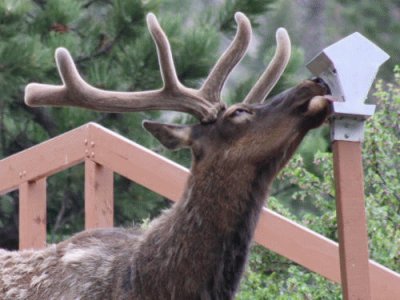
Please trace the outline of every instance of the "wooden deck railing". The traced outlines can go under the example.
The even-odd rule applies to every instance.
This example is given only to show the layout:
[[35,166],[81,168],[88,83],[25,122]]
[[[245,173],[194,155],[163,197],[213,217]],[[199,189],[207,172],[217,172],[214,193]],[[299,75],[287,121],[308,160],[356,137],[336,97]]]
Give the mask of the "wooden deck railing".
[[[189,173],[188,170],[156,154],[141,146],[94,123],[90,123],[0,161],[0,195],[19,189],[20,204],[19,229],[20,248],[38,248],[46,246],[46,178],[58,172],[83,162],[85,163],[85,228],[113,226],[113,172],[117,173],[149,189],[174,201],[179,200]],[[338,244],[264,207],[255,234],[255,242],[335,282],[340,283],[340,273]],[[382,300],[400,299],[400,274],[399,274],[371,260],[369,264],[373,299]]]

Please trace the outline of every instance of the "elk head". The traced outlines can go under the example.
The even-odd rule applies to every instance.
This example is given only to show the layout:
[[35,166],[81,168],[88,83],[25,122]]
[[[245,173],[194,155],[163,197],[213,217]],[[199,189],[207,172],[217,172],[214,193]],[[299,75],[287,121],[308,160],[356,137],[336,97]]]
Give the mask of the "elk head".
[[278,155],[289,157],[309,129],[319,126],[326,118],[329,112],[328,97],[323,96],[328,93],[328,88],[319,80],[308,80],[281,94],[264,104],[264,100],[275,85],[287,65],[290,55],[290,41],[286,29],[280,28],[276,32],[277,50],[271,62],[260,78],[242,102],[228,107],[220,98],[222,89],[228,75],[246,52],[251,36],[251,25],[246,16],[236,12],[235,17],[238,27],[237,32],[231,44],[217,62],[201,87],[196,90],[183,86],[177,77],[169,43],[155,16],[151,13],[147,17],[148,27],[156,45],[164,87],[158,90],[138,92],[118,92],[101,90],[87,84],[80,76],[67,50],[62,48],[57,49],[56,54],[57,65],[63,82],[63,86],[57,86],[31,83],[26,88],[25,100],[28,105],[77,106],[101,111],[116,112],[151,110],[171,110],[189,113],[196,117],[200,122],[194,125],[171,125],[145,121],[143,126],[164,144],[170,150],[189,146],[192,150],[195,164],[203,158],[211,156],[230,160],[236,163],[245,163],[256,164],[273,158]]

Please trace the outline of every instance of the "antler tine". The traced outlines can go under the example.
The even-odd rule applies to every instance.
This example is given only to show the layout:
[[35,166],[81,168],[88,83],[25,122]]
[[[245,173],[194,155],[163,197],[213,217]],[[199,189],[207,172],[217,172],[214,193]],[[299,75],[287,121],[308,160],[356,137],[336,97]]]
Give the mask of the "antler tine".
[[273,88],[276,84],[288,64],[291,52],[291,45],[289,36],[287,32],[284,28],[279,28],[276,33],[277,48],[275,54],[270,63],[264,72],[256,83],[247,95],[243,101],[245,103],[262,103]]
[[152,13],[147,14],[147,20],[148,28],[151,34],[156,45],[160,68],[162,78],[165,86],[164,87],[165,89],[176,88],[181,85],[177,76],[174,64],[170,45],[167,37],[158,22],[156,16]]
[[73,86],[75,87],[83,83],[83,81],[80,76],[77,70],[69,53],[66,49],[62,48],[58,48],[55,53],[55,58],[59,72],[61,78],[64,85],[60,86],[32,83],[27,85],[25,89],[25,100],[26,104],[33,106],[48,105],[64,105],[64,100],[67,96],[66,86]]
[[235,20],[238,26],[236,34],[228,49],[224,52],[211,71],[200,90],[201,94],[207,99],[212,102],[220,102],[220,94],[227,77],[235,66],[238,64],[246,52],[251,38],[252,33],[251,24],[247,17],[243,13],[237,12],[235,15]]

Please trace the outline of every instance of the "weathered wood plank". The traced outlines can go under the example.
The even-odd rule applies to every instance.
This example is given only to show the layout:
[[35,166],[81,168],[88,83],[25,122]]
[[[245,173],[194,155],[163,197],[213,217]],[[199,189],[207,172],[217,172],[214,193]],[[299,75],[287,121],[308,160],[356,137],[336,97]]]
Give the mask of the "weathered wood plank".
[[46,178],[43,178],[36,181],[26,182],[20,185],[19,192],[19,249],[38,249],[46,246],[46,215],[46,210],[47,206],[46,199]]
[[83,161],[85,152],[85,141],[89,124],[87,124],[37,145],[18,153],[8,157],[0,161],[0,195],[16,189],[21,184],[28,181],[33,181],[39,178],[47,177],[60,171],[66,169]]
[[113,227],[114,221],[114,202],[113,193],[114,189],[113,184],[113,171],[87,158],[85,161],[85,229]]

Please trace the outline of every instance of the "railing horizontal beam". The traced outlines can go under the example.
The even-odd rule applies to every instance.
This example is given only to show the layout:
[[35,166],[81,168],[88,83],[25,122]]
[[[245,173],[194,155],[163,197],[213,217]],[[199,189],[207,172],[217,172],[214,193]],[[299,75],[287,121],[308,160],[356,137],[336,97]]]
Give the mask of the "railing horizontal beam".
[[0,161],[0,195],[8,192],[17,189],[19,185],[25,182],[32,181],[40,178],[47,177],[79,163],[83,161],[85,153],[85,139],[87,135],[87,131],[91,124],[87,124],[56,137],[18,153],[8,157]]
[[167,198],[175,201],[180,199],[189,171],[181,166],[156,154],[148,149],[137,144],[113,132],[103,128],[95,124],[91,124],[90,131],[90,140],[95,146],[91,154],[91,159],[111,169],[115,172]]

